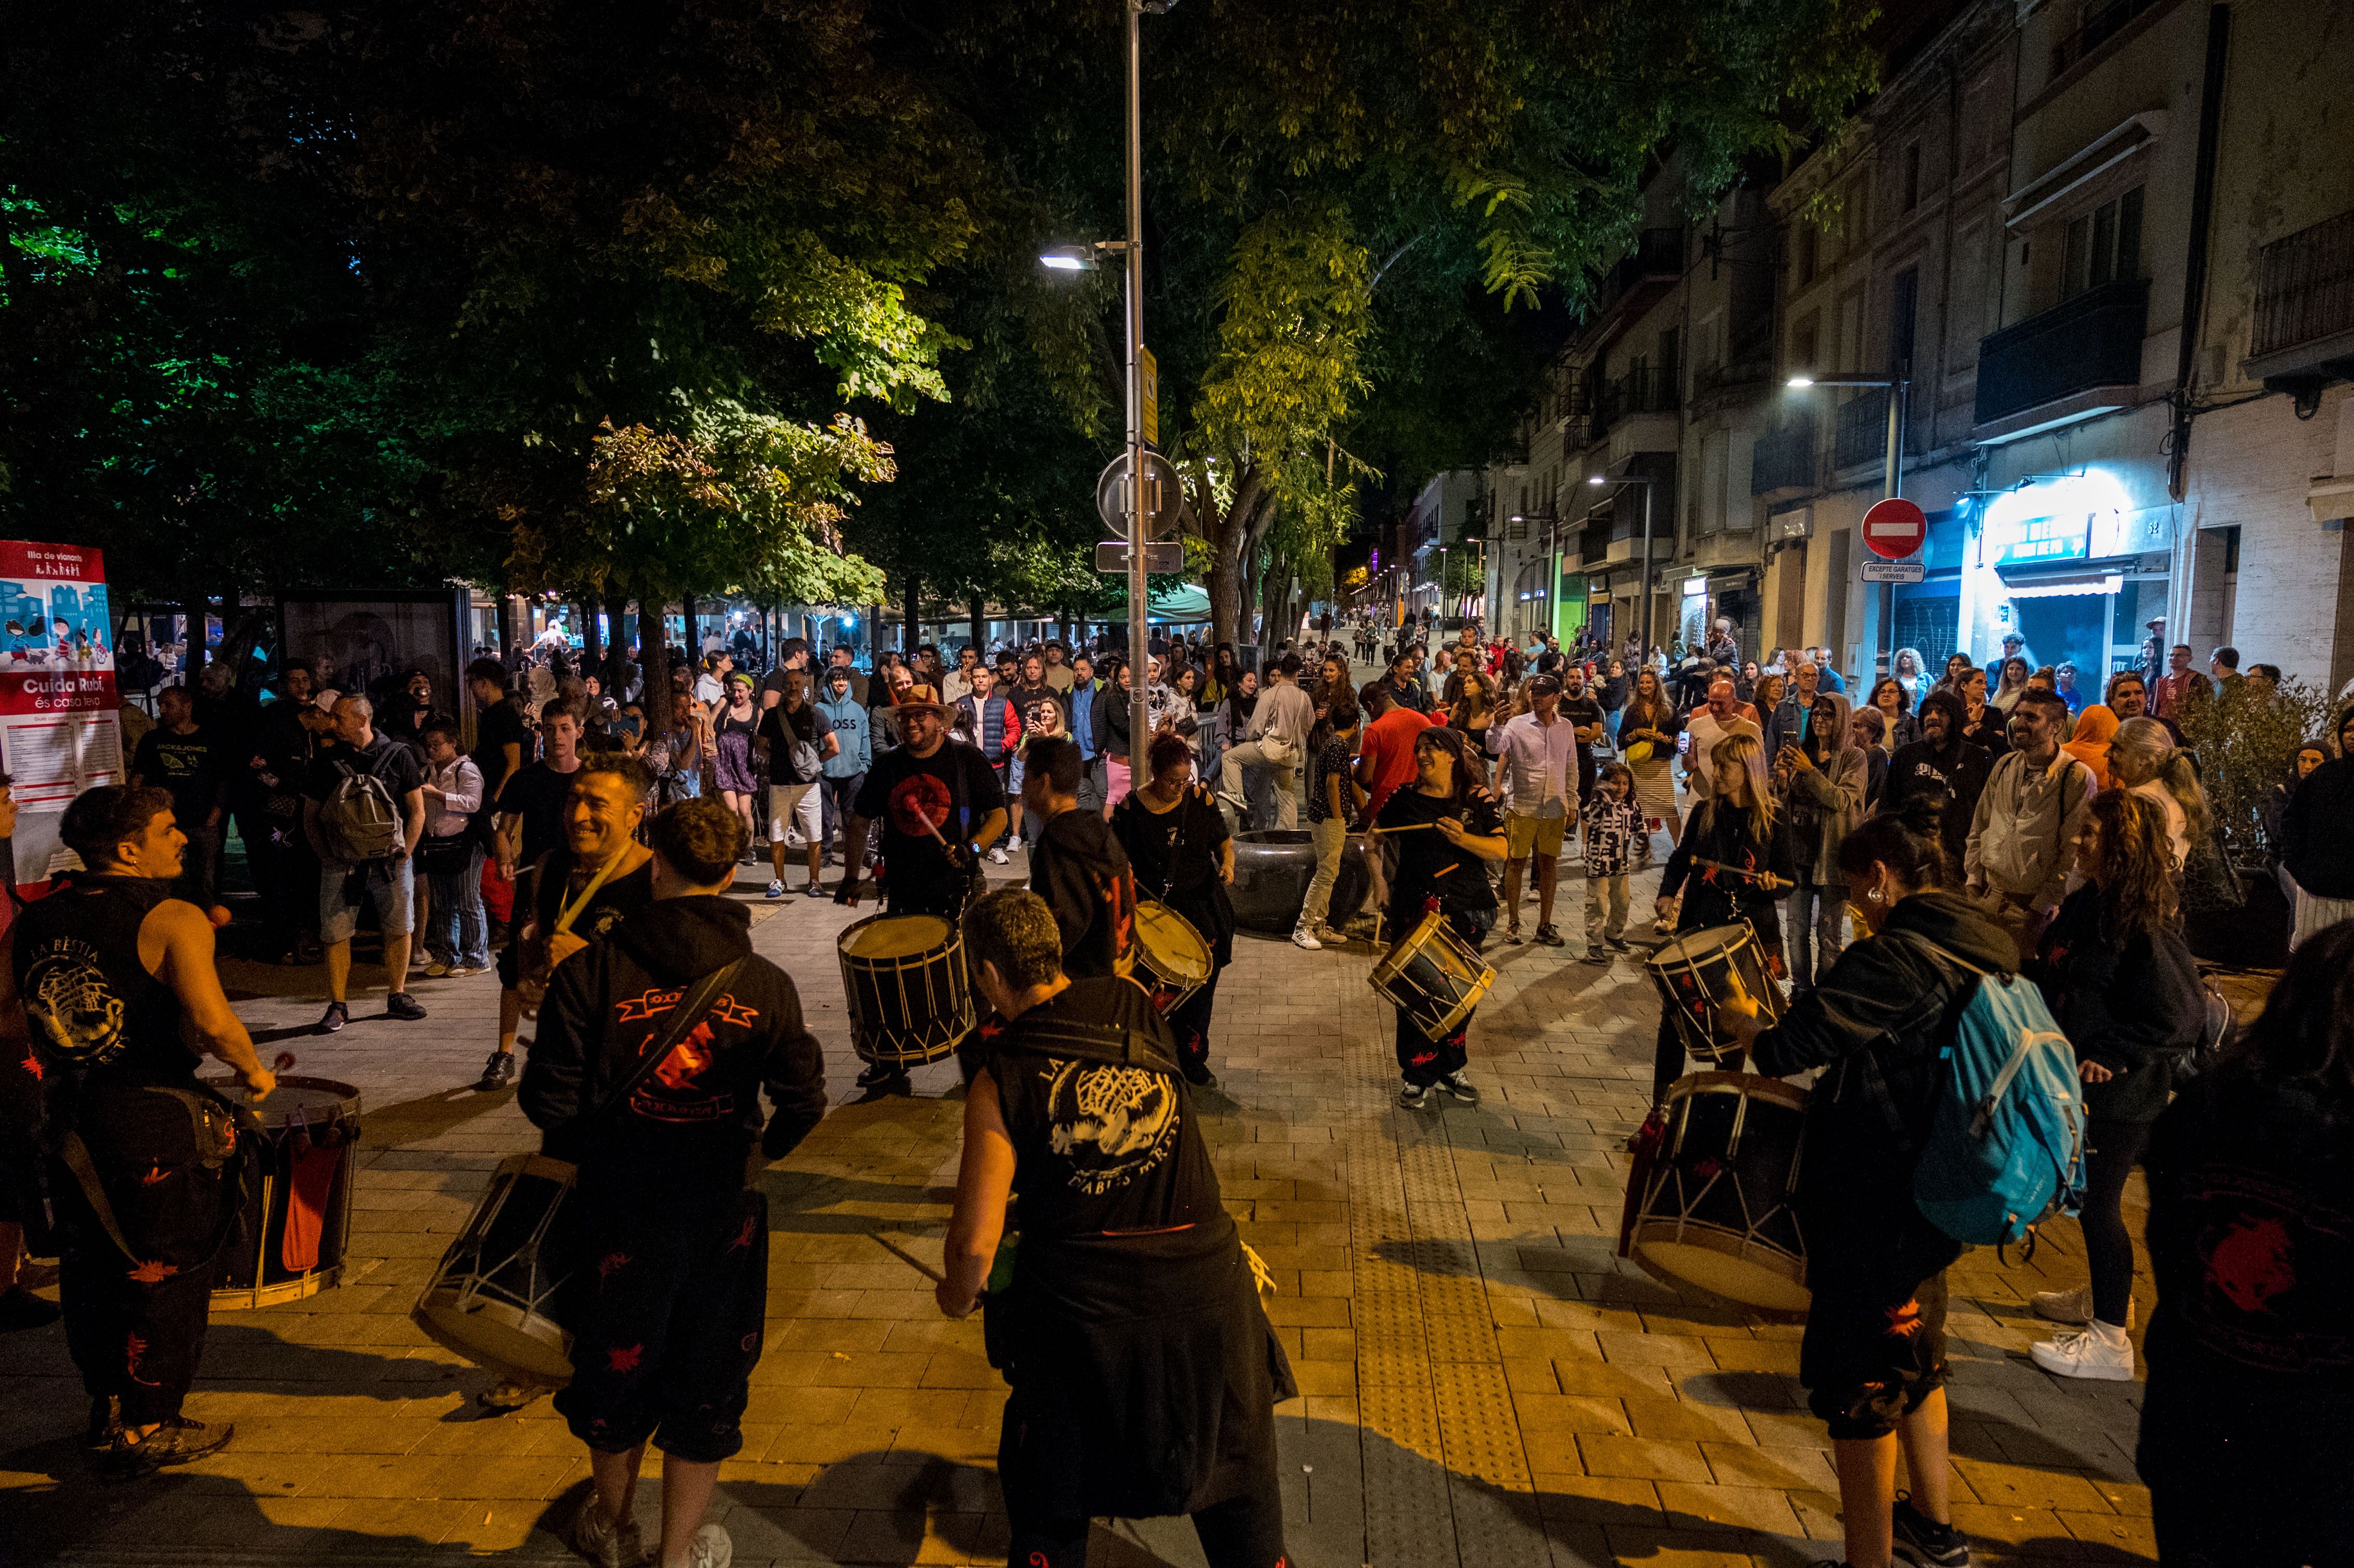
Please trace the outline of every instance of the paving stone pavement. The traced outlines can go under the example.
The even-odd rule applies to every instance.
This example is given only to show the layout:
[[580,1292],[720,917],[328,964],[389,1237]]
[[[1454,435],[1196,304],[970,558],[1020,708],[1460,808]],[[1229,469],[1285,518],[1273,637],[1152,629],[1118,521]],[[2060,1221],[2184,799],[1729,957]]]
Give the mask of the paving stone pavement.
[[[1292,1560],[1310,1568],[1492,1563],[1795,1568],[1837,1552],[1836,1491],[1826,1439],[1796,1383],[1797,1328],[1667,1291],[1612,1255],[1626,1174],[1622,1143],[1645,1109],[1657,1001],[1633,961],[1592,969],[1560,948],[1491,947],[1500,979],[1470,1036],[1482,1104],[1414,1114],[1394,1107],[1389,1015],[1364,981],[1373,954],[1363,943],[1314,953],[1246,934],[1220,991],[1214,1062],[1223,1082],[1201,1097],[1226,1202],[1279,1287],[1267,1303],[1303,1390],[1278,1414]],[[192,1414],[238,1424],[231,1448],[171,1477],[123,1488],[97,1485],[75,1441],[84,1405],[58,1330],[0,1339],[0,1565],[410,1563],[482,1554],[518,1563],[577,1562],[561,1540],[587,1487],[584,1456],[544,1400],[500,1419],[474,1413],[488,1376],[424,1340],[407,1318],[413,1298],[501,1158],[536,1144],[511,1094],[471,1089],[495,1024],[494,981],[419,981],[426,1022],[363,1015],[333,1039],[306,1033],[323,1001],[321,974],[228,962],[224,972],[258,1038],[297,1052],[300,1071],[357,1084],[367,1101],[351,1261],[341,1287],[278,1308],[215,1316]],[[742,1564],[1002,1563],[1006,1531],[992,1465],[1004,1391],[981,1354],[979,1322],[941,1319],[921,1266],[937,1266],[953,1184],[961,1095],[949,1065],[918,1070],[913,1095],[856,1104],[833,939],[851,914],[801,898],[755,906],[757,948],[793,974],[826,1052],[836,1108],[801,1149],[766,1175],[773,1221],[768,1350],[755,1377],[743,1454],[724,1467],[716,1504]],[[2082,1282],[2081,1245],[2064,1223],[2029,1265],[1976,1251],[1951,1276],[1956,1515],[1983,1563],[2154,1561],[2147,1496],[2131,1469],[2138,1383],[2063,1383],[2027,1362],[2032,1291]],[[1203,1559],[1183,1521],[1098,1522],[1095,1563],[1194,1568]],[[639,1506],[651,1530],[660,1504],[651,1472]],[[1573,874],[1562,891],[1569,927],[1583,902]]]

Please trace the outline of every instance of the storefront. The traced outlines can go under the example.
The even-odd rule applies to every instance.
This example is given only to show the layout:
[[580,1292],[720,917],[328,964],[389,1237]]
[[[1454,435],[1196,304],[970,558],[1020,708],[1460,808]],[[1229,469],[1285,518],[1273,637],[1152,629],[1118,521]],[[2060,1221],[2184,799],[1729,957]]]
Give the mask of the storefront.
[[1968,546],[1970,562],[1960,569],[1959,622],[1973,630],[1971,651],[1982,662],[1999,652],[2003,637],[2015,633],[2025,640],[2025,655],[2033,666],[2074,664],[2079,690],[2098,691],[2111,672],[2136,663],[2146,619],[2164,613],[2168,590],[2173,509],[2169,504],[2135,507],[2122,478],[2094,465],[2081,471],[2043,478],[2003,493],[1988,502],[1982,528]]

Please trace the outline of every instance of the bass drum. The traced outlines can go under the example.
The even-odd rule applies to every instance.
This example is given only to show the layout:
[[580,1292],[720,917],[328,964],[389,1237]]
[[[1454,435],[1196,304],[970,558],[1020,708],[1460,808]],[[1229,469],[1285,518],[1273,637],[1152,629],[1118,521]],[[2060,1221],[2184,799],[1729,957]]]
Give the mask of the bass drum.
[[249,1112],[262,1124],[239,1217],[216,1266],[210,1308],[215,1312],[260,1308],[306,1298],[338,1284],[350,1231],[362,1105],[359,1090],[348,1084],[322,1077],[280,1075],[274,1092],[256,1107],[243,1085],[233,1079],[208,1081],[207,1086]]
[[1805,1247],[1793,1202],[1800,1168],[1807,1091],[1781,1081],[1751,1074],[1701,1072],[1678,1080],[1638,1135],[1617,1252],[1670,1287],[1689,1287],[1754,1310],[1780,1315],[1803,1315],[1809,1302]]
[[555,1319],[570,1266],[561,1243],[560,1216],[575,1190],[576,1166],[530,1152],[507,1159],[412,1309],[412,1321],[435,1342],[512,1382],[558,1388],[571,1381],[570,1336]]
[[1140,900],[1136,909],[1133,978],[1150,992],[1154,1009],[1165,1015],[1180,1006],[1212,978],[1215,966],[1211,948],[1193,924],[1166,905],[1151,900]]
[[949,919],[926,915],[878,915],[845,927],[836,942],[856,1054],[870,1063],[904,1067],[924,1065],[949,1055],[977,1023],[960,927]]
[[1427,1039],[1444,1040],[1477,1005],[1495,980],[1496,971],[1454,933],[1443,913],[1433,910],[1373,967],[1368,977],[1369,984],[1405,1012]]

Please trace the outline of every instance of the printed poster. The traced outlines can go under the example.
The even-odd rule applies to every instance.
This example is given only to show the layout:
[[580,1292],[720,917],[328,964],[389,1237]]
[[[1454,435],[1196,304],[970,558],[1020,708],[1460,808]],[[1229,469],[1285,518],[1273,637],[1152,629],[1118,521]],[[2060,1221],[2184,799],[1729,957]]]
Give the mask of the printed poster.
[[19,813],[14,839],[15,880],[21,885],[44,885],[54,872],[79,863],[56,836],[58,820],[69,803],[84,789],[125,781],[110,614],[101,551],[69,545],[0,540],[0,766],[9,774]]

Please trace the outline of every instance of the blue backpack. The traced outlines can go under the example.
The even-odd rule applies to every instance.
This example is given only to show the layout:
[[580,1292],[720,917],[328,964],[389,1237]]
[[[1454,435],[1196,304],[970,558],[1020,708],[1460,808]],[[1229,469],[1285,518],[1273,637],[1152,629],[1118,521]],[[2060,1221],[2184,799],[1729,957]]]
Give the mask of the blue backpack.
[[1925,1149],[1914,1172],[1914,1196],[1921,1213],[1946,1234],[1964,1244],[1998,1245],[2017,1240],[2054,1205],[2072,1215],[2081,1207],[2085,1118],[2073,1049],[2051,1015],[2036,985],[2014,975],[1989,973],[1932,944],[1923,944],[1979,978],[1956,1014],[1951,1040],[1940,1052],[1946,1067]]

